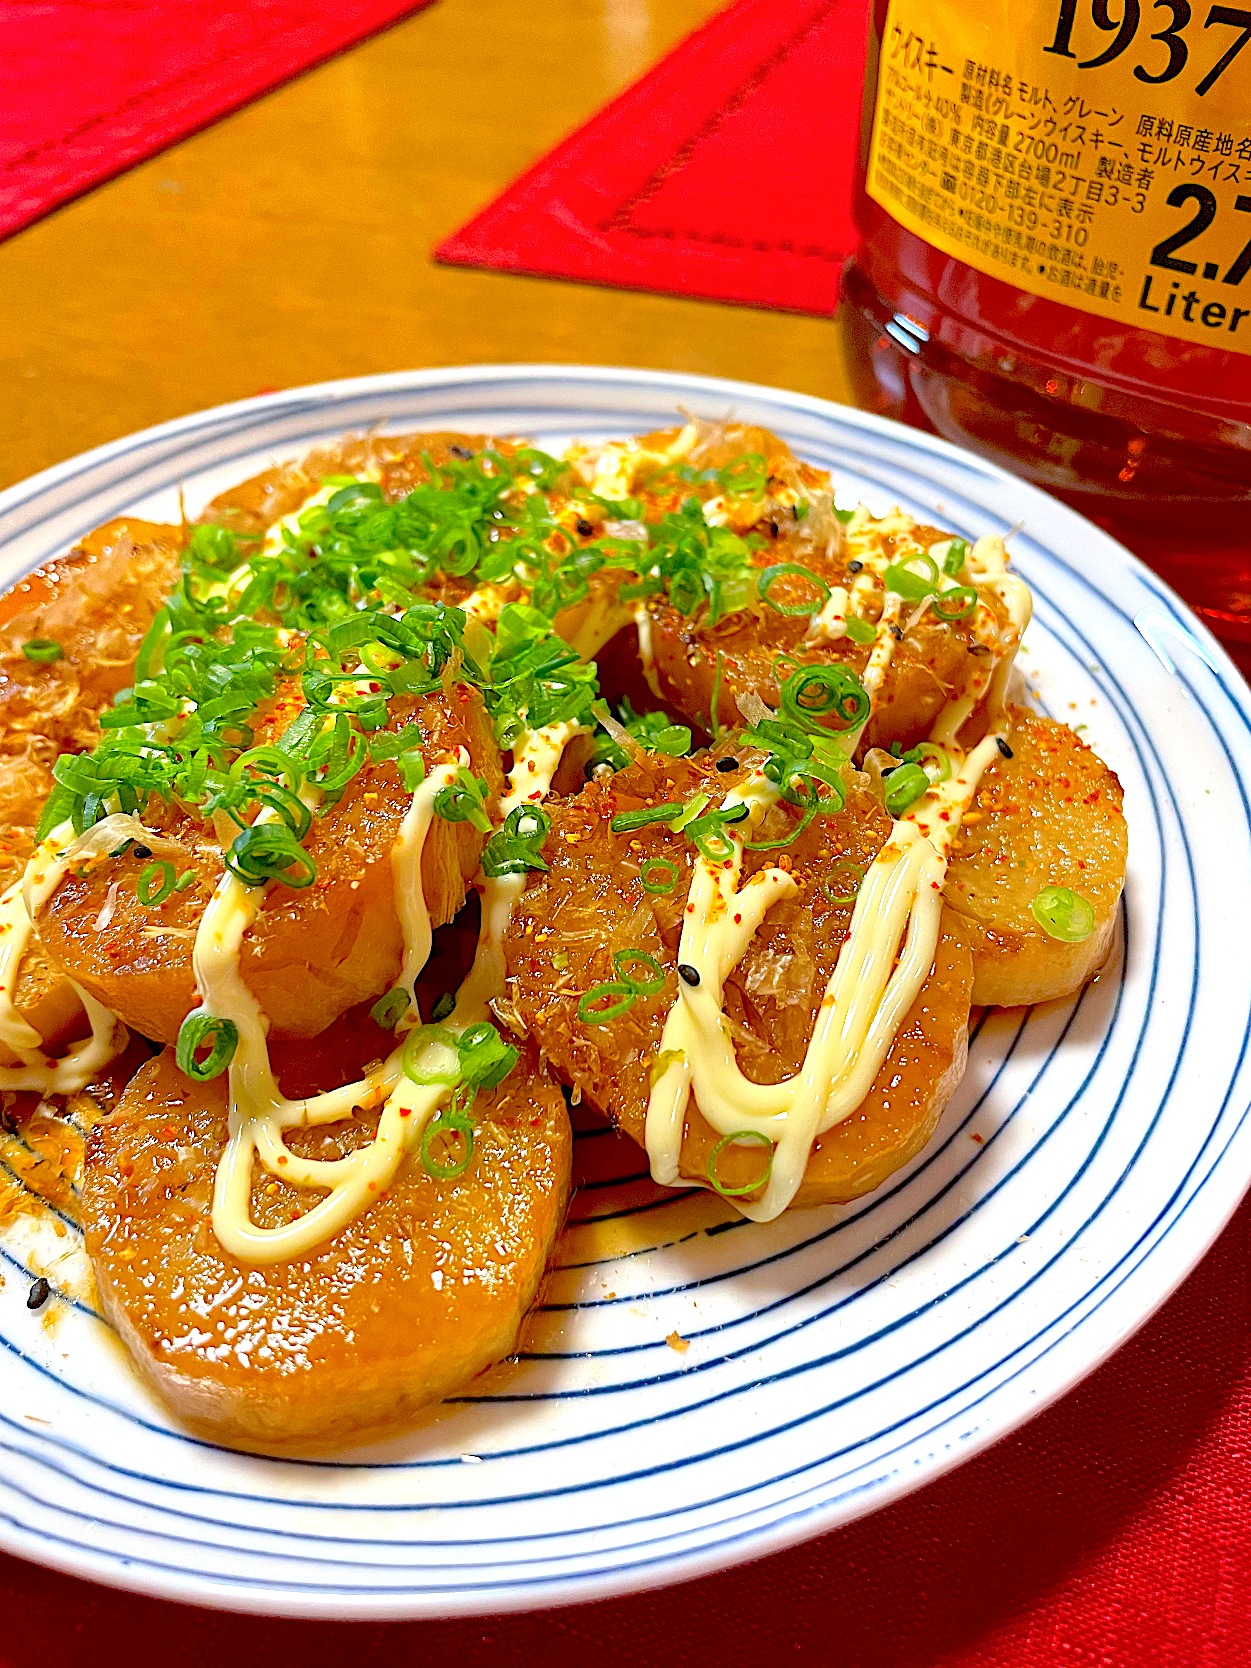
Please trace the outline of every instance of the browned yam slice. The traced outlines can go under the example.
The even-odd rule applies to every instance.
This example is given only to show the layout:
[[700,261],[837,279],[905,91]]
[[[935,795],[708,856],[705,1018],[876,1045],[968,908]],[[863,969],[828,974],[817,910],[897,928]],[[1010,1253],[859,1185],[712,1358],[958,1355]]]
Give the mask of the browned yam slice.
[[[241,1264],[224,1252],[211,1229],[214,1171],[228,1135],[223,1081],[200,1085],[183,1078],[168,1053],[152,1061],[132,1082],[117,1112],[89,1134],[83,1199],[86,1238],[105,1314],[122,1336],[142,1374],[179,1418],[216,1442],[257,1450],[339,1445],[401,1424],[508,1354],[537,1291],[566,1209],[573,1141],[563,1097],[548,1073],[527,1055],[499,1090],[478,1096],[473,1161],[459,1179],[435,1180],[414,1160],[406,1160],[389,1191],[333,1241],[296,1261],[259,1268]],[[274,1181],[258,1167],[252,1198],[253,1220],[271,1227],[293,1219],[316,1197]],[[293,1134],[291,1147],[307,1156],[334,1158],[370,1140],[375,1120],[359,1120]]]
[[[949,870],[945,897],[961,916],[974,951],[974,1003],[1010,1006],[1033,1003],[1072,994],[1097,973],[1109,953],[1125,874],[1127,837],[1119,779],[1070,728],[1017,707],[1011,708],[1013,758],[998,761],[986,772],[970,813],[965,816],[958,852]],[[1068,944],[1047,935],[1032,914],[1031,903],[1048,884],[1069,888],[1087,899],[1095,911],[1095,931],[1082,943]]]
[[[315,818],[304,844],[317,863],[317,881],[305,890],[271,884],[256,922],[244,937],[241,964],[244,979],[266,1012],[275,1037],[312,1037],[353,1004],[384,992],[399,974],[403,938],[395,908],[392,852],[410,801],[396,766],[388,761],[361,769],[336,805]],[[221,852],[210,827],[170,815],[163,829],[177,847],[155,851],[181,872],[191,866],[199,881],[154,909],[140,905],[135,887],[145,863],[130,851],[79,875],[68,874],[38,918],[38,930],[48,955],[60,968],[143,1035],[171,1043],[196,999],[192,962],[195,928],[222,870]],[[392,728],[419,723],[428,768],[465,746],[475,774],[485,778],[493,802],[503,783],[492,727],[476,687],[461,684],[449,697],[424,695],[393,703]],[[459,908],[480,857],[484,837],[467,822],[453,823],[434,817],[421,858],[423,887],[433,926],[451,919]],[[116,882],[111,918],[99,929],[110,894]]]
[[[752,692],[773,708],[779,704],[778,656],[787,655],[804,664],[841,664],[862,676],[871,648],[844,639],[828,645],[803,646],[807,620],[784,617],[765,605],[735,613],[711,628],[663,603],[649,606],[654,670],[659,697],[707,733],[715,690],[718,724],[729,727],[739,721],[737,697]],[[887,746],[895,740],[909,747],[927,736],[946,701],[964,688],[974,642],[963,623],[938,625],[921,623],[898,645],[865,736],[865,746]],[[796,560],[783,541],[763,555],[759,565]],[[783,666],[786,679],[793,674],[789,662]],[[814,570],[823,564],[808,559]]]
[[[850,1116],[814,1142],[804,1181],[793,1203],[799,1207],[846,1200],[868,1194],[919,1153],[932,1137],[942,1112],[964,1074],[967,1057],[967,1027],[973,966],[958,918],[945,910],[933,970],[906,1016],[882,1068],[864,1101]],[[709,1160],[720,1135],[699,1114],[689,1120],[681,1160],[682,1175],[706,1185]],[[760,1173],[760,1149],[732,1147],[723,1150],[717,1161],[718,1178],[727,1186],[745,1185]],[[642,1141],[642,1129],[630,1132]]]
[[[552,805],[553,827],[543,852],[549,871],[531,877],[505,941],[510,978],[503,1014],[525,1029],[564,1079],[592,1105],[642,1144],[652,1064],[676,989],[676,959],[691,870],[691,843],[660,825],[623,836],[611,833],[609,819],[619,811],[706,791],[718,801],[744,772],[716,772],[710,761],[662,760],[651,755],[605,784],[591,783],[577,799]],[[746,874],[779,860],[801,881],[800,894],[773,907],[726,984],[725,1008],[744,1075],[754,1082],[776,1082],[795,1073],[807,1050],[818,1008],[851,921],[851,904],[833,901],[855,885],[840,862],[862,869],[879,851],[891,824],[877,802],[853,786],[844,812],[812,825],[783,852],[747,853]],[[800,1200],[807,1204],[847,1198],[874,1187],[922,1146],[963,1070],[971,977],[968,954],[956,931],[947,930],[940,945],[936,968],[902,1027],[868,1098],[846,1125],[822,1138]],[[595,985],[619,978],[611,956],[628,948],[651,954],[665,972],[664,988],[608,1024],[589,1024],[578,1018],[578,999]],[[688,1120],[682,1168],[691,1179],[707,1184],[707,1153],[714,1139],[696,1108]],[[650,894],[639,880],[643,863],[661,857],[676,866],[679,878],[670,893]],[[762,824],[759,839],[782,838],[799,812],[779,805]],[[759,1154],[743,1149],[744,1180],[759,1172]],[[761,755],[740,749],[743,762]]]
[[[9,850],[0,853],[17,864],[29,850],[28,830],[36,823],[51,782],[51,768],[61,750],[87,750],[99,739],[97,716],[118,690],[130,684],[137,649],[177,576],[183,529],[122,517],[93,532],[71,551],[21,580],[0,599],[0,824]],[[63,655],[53,662],[32,662],[22,652],[24,643],[44,637],[59,643]]]

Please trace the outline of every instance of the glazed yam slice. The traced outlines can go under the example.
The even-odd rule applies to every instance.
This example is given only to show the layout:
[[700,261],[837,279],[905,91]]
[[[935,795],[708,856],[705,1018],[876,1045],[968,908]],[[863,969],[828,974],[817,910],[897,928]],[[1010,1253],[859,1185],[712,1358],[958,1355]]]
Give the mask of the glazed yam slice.
[[285,516],[296,511],[321,488],[325,477],[352,475],[363,478],[378,478],[385,498],[391,502],[430,478],[425,456],[437,467],[450,459],[469,455],[485,448],[507,447],[511,444],[486,437],[447,432],[401,436],[347,436],[335,446],[317,448],[298,459],[276,465],[216,496],[207,504],[198,519],[248,536],[262,533]]
[[[0,828],[3,832],[0,872],[4,885],[19,872],[32,846],[31,835],[52,784],[51,771],[59,752],[88,750],[99,740],[98,715],[120,689],[130,685],[139,645],[178,575],[183,529],[124,517],[97,529],[72,550],[19,581],[0,600]],[[54,660],[31,660],[23,651],[25,645],[40,638],[56,644],[62,653]]]
[[[1110,950],[1126,870],[1127,836],[1119,779],[1071,729],[1020,707],[1010,708],[1012,758],[999,760],[985,773],[962,832],[947,878],[944,898],[961,917],[974,955],[974,1003],[1009,1006],[1024,1005],[1072,994],[1099,972]],[[1094,911],[1094,929],[1086,940],[1069,944],[1048,935],[1031,912],[1034,900],[1047,885],[1068,888],[1087,900]]]
[[[702,424],[700,440],[681,460],[697,472],[722,468],[748,453],[764,458],[765,484],[759,495],[727,495],[720,483],[685,479],[673,472],[641,465],[629,485],[642,503],[644,520],[655,524],[692,495],[716,504],[715,517],[733,532],[757,543],[751,559],[758,571],[789,564],[808,570],[827,586],[853,590],[868,558],[886,564],[948,540],[952,535],[932,526],[863,523],[848,531],[834,511],[829,475],[799,461],[779,437],[751,425]],[[779,655],[812,664],[835,662],[863,675],[873,647],[844,638],[808,640],[809,616],[787,614],[766,602],[735,610],[710,625],[706,606],[688,615],[659,598],[648,599],[641,643],[654,694],[703,731],[739,723],[738,699],[750,692],[776,708],[779,701]],[[988,640],[1009,623],[999,600],[988,598],[995,630],[985,618],[978,632],[969,620],[942,624],[927,612],[908,627],[893,654],[865,736],[866,747],[900,741],[909,746],[926,737],[946,700],[989,679]],[[770,586],[770,599],[782,607],[812,606],[814,586],[794,575],[782,575]],[[677,438],[675,430],[641,440],[645,453],[661,453]],[[797,494],[808,510],[799,518],[792,500]],[[791,676],[789,661],[781,663],[784,677]]]
[[[694,851],[685,837],[657,824],[629,835],[612,834],[609,821],[617,813],[706,791],[717,804],[763,755],[722,746],[718,753],[739,758],[742,767],[721,773],[711,762],[645,756],[606,784],[591,783],[578,798],[552,805],[553,826],[543,851],[549,871],[531,876],[505,940],[509,979],[501,1016],[526,1032],[573,1090],[643,1145],[651,1068],[677,987],[676,961]],[[746,854],[745,876],[780,859],[801,882],[799,895],[774,905],[726,983],[725,1011],[742,1071],[752,1082],[777,1082],[797,1072],[852,916],[848,893],[888,836],[890,821],[875,800],[852,786],[844,812],[813,824],[785,850]],[[876,1187],[923,1146],[964,1070],[972,966],[954,917],[945,914],[934,969],[904,1021],[870,1092],[856,1112],[817,1140],[797,1203],[814,1204],[855,1197]],[[579,1019],[578,1001],[594,986],[620,978],[612,954],[629,949],[652,956],[664,972],[664,987],[607,1024]],[[709,1153],[718,1139],[693,1103],[684,1132],[682,1175],[707,1187]],[[718,1177],[733,1186],[760,1174],[759,1149],[728,1149],[718,1162]],[[678,879],[668,892],[650,893],[642,883],[643,866],[658,859],[673,865]],[[758,840],[783,838],[800,814],[781,804],[759,825]],[[649,867],[647,877],[655,882],[665,871]]]
[[[314,1036],[350,1007],[389,988],[399,973],[404,942],[396,908],[393,854],[411,797],[394,762],[369,764],[352,779],[339,802],[314,818],[304,845],[317,864],[317,881],[302,890],[271,883],[255,923],[243,937],[241,975],[267,1014],[275,1038]],[[142,1035],[174,1043],[183,1019],[197,1001],[192,963],[195,932],[206,904],[224,869],[213,828],[174,814],[158,818],[149,809],[146,823],[163,835],[151,847],[156,858],[172,862],[178,874],[194,868],[197,882],[153,909],[138,902],[137,883],[149,860],[134,856],[134,849],[65,877],[35,922],[45,951],[55,964]],[[502,781],[498,749],[480,694],[470,685],[455,685],[450,692],[393,700],[391,728],[420,725],[427,770],[465,747],[474,773],[488,782],[488,814],[494,814]],[[424,898],[434,927],[454,917],[479,862],[484,836],[469,823],[433,817],[423,849],[421,871]],[[269,728],[281,728],[295,715],[289,710]]]
[[[699,729],[709,731],[714,692],[718,725],[728,726],[738,722],[738,697],[751,693],[776,708],[780,699],[779,656],[791,657],[802,665],[840,663],[862,678],[872,648],[843,639],[822,645],[804,643],[807,620],[783,616],[760,604],[726,617],[712,627],[665,604],[651,603],[649,609],[653,688],[662,700]],[[984,648],[963,623],[941,625],[923,620],[898,644],[865,732],[864,747],[887,746],[897,741],[909,747],[926,738],[945,703],[961,692],[972,678],[989,670]],[[758,566],[801,561],[832,585],[851,583],[841,561],[830,562],[797,552],[783,535],[759,557]],[[784,680],[793,673],[789,663],[783,662]],[[941,535],[931,528],[927,533],[936,541]]]
[[[130,682],[138,647],[177,578],[185,531],[179,527],[120,517],[93,532],[72,549],[16,583],[0,600],[0,727],[7,755],[18,737],[30,733],[61,746],[83,747],[96,739],[95,719],[106,703]],[[22,648],[33,639],[51,640],[62,652],[52,661],[31,661]]]
[[[264,1450],[326,1446],[396,1427],[509,1353],[536,1294],[567,1207],[572,1140],[564,1099],[547,1071],[526,1053],[500,1089],[480,1094],[474,1106],[475,1140],[471,1163],[459,1178],[436,1180],[414,1159],[406,1159],[388,1192],[329,1243],[291,1262],[253,1268],[223,1252],[210,1223],[214,1174],[227,1137],[224,1080],[193,1084],[178,1072],[169,1053],[152,1060],[131,1082],[117,1110],[88,1136],[83,1200],[86,1240],[105,1314],[121,1335],[142,1374],[178,1417],[204,1435],[229,1446]],[[362,1114],[353,1121],[293,1133],[290,1148],[307,1157],[334,1159],[370,1140],[377,1120]],[[319,1198],[276,1181],[258,1167],[252,1193],[252,1219],[266,1228],[289,1222]],[[280,1048],[274,1054],[281,1081],[293,1093],[312,1088],[288,1077]]]
[[[184,535],[181,528],[122,517],[91,533],[66,555],[48,563],[13,586],[0,601],[0,888],[20,878],[33,844],[33,831],[53,782],[51,770],[60,751],[90,749],[99,738],[98,715],[117,692],[131,682],[137,650],[177,574]],[[14,1006],[53,1054],[90,1031],[86,1016],[72,986],[32,937],[22,963]],[[55,643],[62,652],[53,660],[30,660],[22,646],[39,638]],[[0,1044],[0,1065],[16,1065],[16,1059]]]

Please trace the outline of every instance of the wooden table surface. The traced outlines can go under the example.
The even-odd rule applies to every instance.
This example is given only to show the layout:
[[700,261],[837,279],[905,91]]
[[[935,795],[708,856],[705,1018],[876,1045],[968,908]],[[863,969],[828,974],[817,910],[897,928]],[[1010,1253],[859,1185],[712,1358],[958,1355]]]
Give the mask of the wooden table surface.
[[721,6],[717,0],[438,0],[434,5],[122,175],[0,244],[1,487],[98,443],[184,413],[267,390],[357,374],[467,362],[544,361],[613,363],[741,377],[840,399],[849,398],[832,322],[760,310],[434,265],[429,251],[524,169]]

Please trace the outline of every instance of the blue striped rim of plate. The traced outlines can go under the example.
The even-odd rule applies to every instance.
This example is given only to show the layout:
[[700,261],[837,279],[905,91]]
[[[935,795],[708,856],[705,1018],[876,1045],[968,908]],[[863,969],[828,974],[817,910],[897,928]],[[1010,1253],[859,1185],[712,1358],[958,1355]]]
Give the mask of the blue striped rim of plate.
[[[968,536],[1002,531],[1037,600],[1022,662],[1038,706],[1083,732],[1122,778],[1132,846],[1116,953],[1106,972],[1076,1000],[977,1018],[965,1078],[927,1149],[876,1193],[854,1203],[745,1224],[709,1194],[657,1190],[631,1144],[590,1125],[577,1134],[581,1191],[518,1356],[440,1406],[409,1436],[313,1461],[260,1459],[215,1448],[177,1429],[137,1381],[93,1307],[73,1219],[20,1218],[0,1233],[0,1547],[64,1570],[185,1602],[286,1615],[374,1618],[497,1612],[603,1597],[693,1577],[800,1541],[887,1504],[991,1444],[1076,1384],[1150,1316],[1209,1247],[1251,1179],[1251,967],[1243,940],[1251,889],[1251,711],[1247,689],[1217,644],[1154,575],[1076,514],[1004,473],[937,440],[807,396],[700,377],[588,367],[505,366],[399,373],[299,389],[189,416],[95,450],[0,494],[0,583],[7,584],[119,513],[169,519],[257,469],[348,431],[448,428],[526,434],[549,446],[664,427],[679,409],[765,424],[834,476],[842,500],[903,509]],[[34,1260],[64,1296],[46,1311],[26,1310],[26,1282]],[[2,1137],[0,1167],[12,1177],[22,1156]]]

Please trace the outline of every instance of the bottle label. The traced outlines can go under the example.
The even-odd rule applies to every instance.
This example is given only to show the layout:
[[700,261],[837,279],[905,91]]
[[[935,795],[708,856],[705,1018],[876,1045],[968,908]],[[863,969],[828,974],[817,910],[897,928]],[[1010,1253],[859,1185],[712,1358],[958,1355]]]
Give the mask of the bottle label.
[[1026,6],[1012,0],[890,0],[883,37],[866,185],[869,194],[897,223],[940,250],[1023,291],[1126,324],[1218,349],[1251,354],[1251,0],[1238,7],[1195,0],[1051,0]]

